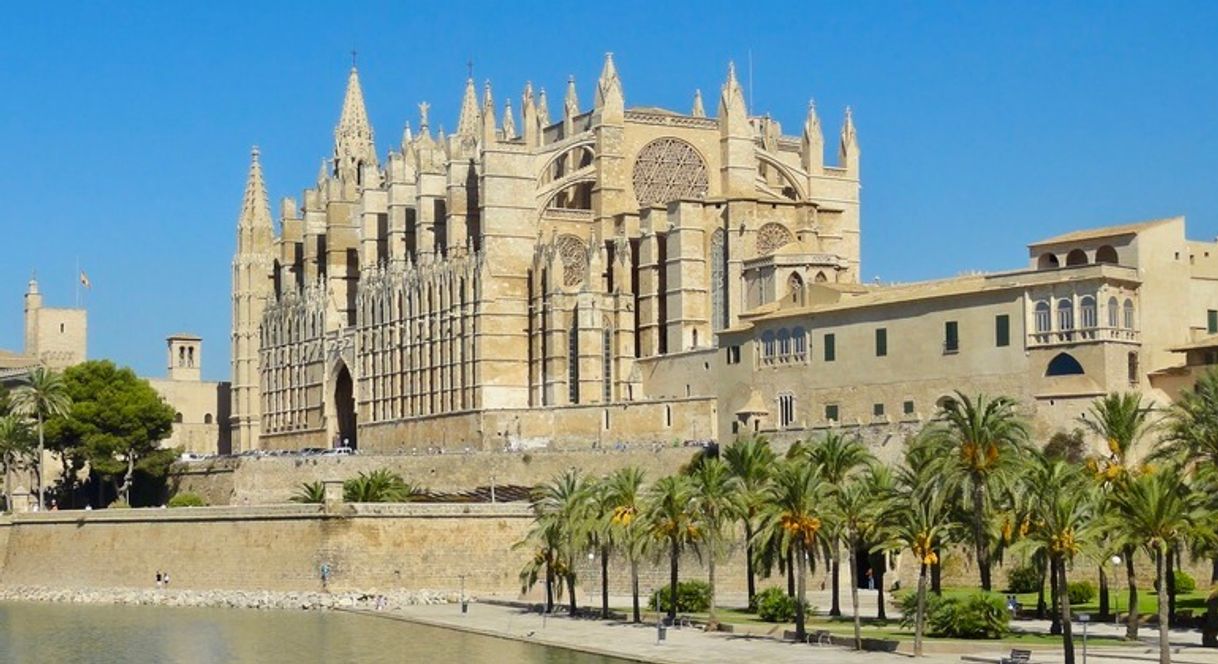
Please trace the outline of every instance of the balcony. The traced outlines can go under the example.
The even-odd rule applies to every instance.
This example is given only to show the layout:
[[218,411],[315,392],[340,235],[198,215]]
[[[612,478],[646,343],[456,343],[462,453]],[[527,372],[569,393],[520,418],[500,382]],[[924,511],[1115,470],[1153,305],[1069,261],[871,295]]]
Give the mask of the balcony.
[[1034,332],[1028,335],[1027,347],[1047,347],[1090,343],[1111,342],[1135,344],[1140,344],[1140,334],[1137,330],[1117,327],[1092,327],[1088,328],[1077,328],[1069,330],[1054,330],[1042,332]]

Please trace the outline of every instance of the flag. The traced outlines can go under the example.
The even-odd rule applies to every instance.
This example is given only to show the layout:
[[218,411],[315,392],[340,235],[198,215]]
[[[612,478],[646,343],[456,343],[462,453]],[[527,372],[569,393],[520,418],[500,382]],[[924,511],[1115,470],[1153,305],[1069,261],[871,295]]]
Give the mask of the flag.
[[91,283],[88,277],[85,272],[81,269],[79,276],[80,284],[87,289],[91,289]]

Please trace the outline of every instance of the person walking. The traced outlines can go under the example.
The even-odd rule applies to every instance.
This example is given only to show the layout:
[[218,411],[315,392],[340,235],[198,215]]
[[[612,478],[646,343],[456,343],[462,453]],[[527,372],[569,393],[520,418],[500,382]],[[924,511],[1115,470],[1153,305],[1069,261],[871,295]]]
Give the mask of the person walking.
[[162,573],[158,570],[156,573],[156,588],[159,590],[162,586]]
[[320,576],[322,585],[322,589],[324,592],[328,592],[328,583],[331,571],[329,563],[328,562],[322,564],[320,568]]

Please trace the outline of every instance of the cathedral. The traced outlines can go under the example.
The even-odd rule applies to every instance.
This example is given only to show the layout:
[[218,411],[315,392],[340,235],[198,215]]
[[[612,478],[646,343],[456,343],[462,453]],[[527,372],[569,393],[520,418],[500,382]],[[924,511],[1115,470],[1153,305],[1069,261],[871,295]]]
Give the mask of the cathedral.
[[582,107],[572,78],[553,116],[546,91],[525,83],[516,114],[512,98],[497,104],[487,81],[480,98],[474,80],[467,80],[454,132],[433,126],[426,103],[420,103],[417,132],[407,122],[399,144],[379,156],[356,69],[350,70],[331,154],[301,200],[283,199],[275,223],[255,148],[239,219],[233,268],[232,419],[233,451],[344,445],[372,451],[559,448],[720,437],[717,339],[742,325],[742,316],[777,306],[787,297],[802,301],[805,288],[856,286],[859,273],[859,147],[848,109],[835,165],[825,164],[821,124],[811,103],[800,135],[786,135],[775,119],[751,115],[735,71],[730,65],[712,118],[695,90],[689,112],[627,104],[622,79],[608,54],[590,108]]

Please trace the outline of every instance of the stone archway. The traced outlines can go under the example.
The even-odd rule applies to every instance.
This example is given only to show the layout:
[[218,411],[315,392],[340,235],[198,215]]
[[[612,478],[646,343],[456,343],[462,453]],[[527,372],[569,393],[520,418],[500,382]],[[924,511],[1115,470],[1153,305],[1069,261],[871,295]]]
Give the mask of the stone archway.
[[357,448],[357,419],[355,406],[353,381],[347,366],[343,362],[335,374],[334,389],[334,397],[336,429],[336,437],[339,444],[348,446],[353,449]]

